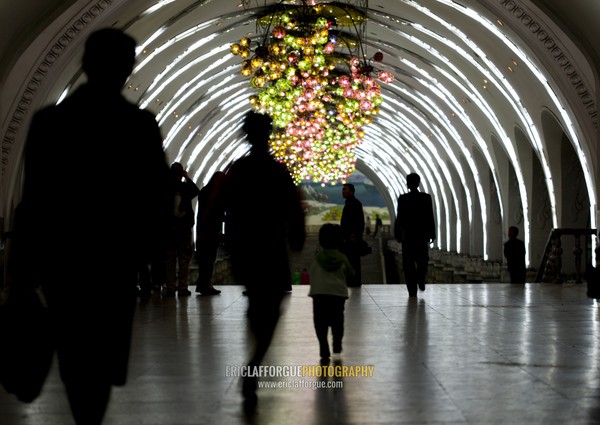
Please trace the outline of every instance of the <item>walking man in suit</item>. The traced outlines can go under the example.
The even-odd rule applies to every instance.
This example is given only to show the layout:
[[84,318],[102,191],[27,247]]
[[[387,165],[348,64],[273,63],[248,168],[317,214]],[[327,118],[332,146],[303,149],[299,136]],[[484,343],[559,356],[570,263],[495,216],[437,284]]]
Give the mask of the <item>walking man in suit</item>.
[[353,184],[347,183],[342,186],[342,195],[345,200],[345,204],[342,213],[340,224],[343,233],[344,241],[342,251],[347,257],[355,272],[353,276],[349,277],[347,283],[349,287],[359,287],[362,285],[361,278],[361,257],[360,246],[362,242],[365,225],[365,217],[362,204],[355,196],[355,188]]
[[425,287],[429,256],[428,252],[430,244],[435,240],[436,236],[431,195],[417,190],[420,183],[420,176],[415,173],[411,173],[406,176],[406,181],[409,192],[398,197],[397,215],[395,227],[395,237],[402,245],[402,261],[406,283],[410,298],[417,296],[417,288],[424,292]]

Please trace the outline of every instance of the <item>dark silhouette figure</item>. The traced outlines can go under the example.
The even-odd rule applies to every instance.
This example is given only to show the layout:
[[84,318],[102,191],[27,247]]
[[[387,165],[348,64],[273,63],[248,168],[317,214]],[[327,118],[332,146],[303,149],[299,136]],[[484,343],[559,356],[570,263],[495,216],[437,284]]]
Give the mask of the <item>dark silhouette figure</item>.
[[173,297],[176,293],[180,296],[187,296],[192,294],[188,289],[190,264],[193,254],[193,227],[195,223],[195,216],[192,204],[192,200],[199,195],[200,190],[190,178],[187,172],[180,163],[174,162],[171,166],[172,181],[171,185],[172,203],[172,210],[166,248],[166,289],[162,296]]
[[355,272],[353,276],[348,278],[348,287],[360,287],[362,283],[361,278],[361,246],[365,223],[363,208],[362,204],[355,196],[355,188],[353,184],[344,184],[342,188],[342,195],[345,200],[345,204],[342,213],[340,224],[342,229],[344,241],[342,251],[347,257]]
[[[252,147],[249,155],[236,161],[228,171],[223,188],[226,214],[226,238],[231,260],[233,275],[236,283],[245,285],[248,298],[248,320],[255,339],[254,352],[248,364],[251,368],[260,365],[269,347],[280,313],[280,306],[284,292],[291,290],[291,272],[288,260],[288,245],[292,250],[300,251],[304,245],[305,235],[304,217],[298,192],[287,169],[270,155],[268,144],[272,121],[269,116],[251,112],[246,116],[243,128]],[[256,378],[244,378],[243,392],[247,412],[253,411],[256,406]]]
[[137,275],[140,265],[147,263],[159,246],[165,230],[169,172],[162,146],[162,138],[154,116],[126,100],[121,94],[121,90],[133,67],[135,55],[135,41],[117,29],[102,29],[90,35],[86,42],[82,66],[88,80],[63,102],[37,112],[31,124],[25,151],[25,179],[19,221],[22,226],[17,230],[23,243],[17,260],[24,279],[41,285],[47,300],[60,371],[76,424],[92,425],[101,423],[109,401],[112,386],[126,384],[132,322],[135,308]]
[[329,328],[331,327],[333,340],[333,353],[335,357],[341,355],[342,349],[342,341],[344,333],[344,312],[345,302],[348,297],[346,279],[355,273],[346,256],[339,250],[343,242],[341,226],[329,223],[323,225],[319,232],[319,243],[323,249],[317,253],[309,272],[312,277],[309,295],[313,300],[313,316],[314,326],[320,349],[320,356],[323,361],[329,359],[331,353],[329,348],[328,337]]
[[217,171],[213,175],[207,185],[202,188],[198,197],[196,232],[196,259],[198,266],[198,277],[196,283],[196,292],[202,295],[216,295],[222,293],[212,285],[212,278],[219,245],[222,239],[222,230],[224,218],[221,195],[221,187],[225,179],[225,173],[221,171]]
[[373,237],[377,236],[377,235],[382,227],[383,225],[382,220],[378,214],[376,214],[375,223],[375,227],[373,235]]
[[526,283],[526,273],[525,256],[526,254],[525,245],[523,241],[517,238],[520,230],[514,226],[510,226],[508,230],[508,236],[509,240],[504,244],[504,255],[507,261],[508,270],[511,278],[511,283]]
[[406,181],[409,192],[399,196],[397,208],[397,216],[395,226],[395,237],[402,245],[402,264],[409,296],[413,297],[417,295],[417,287],[424,292],[426,283],[429,255],[429,246],[436,238],[435,227],[431,195],[418,191],[420,176],[415,173],[407,174]]

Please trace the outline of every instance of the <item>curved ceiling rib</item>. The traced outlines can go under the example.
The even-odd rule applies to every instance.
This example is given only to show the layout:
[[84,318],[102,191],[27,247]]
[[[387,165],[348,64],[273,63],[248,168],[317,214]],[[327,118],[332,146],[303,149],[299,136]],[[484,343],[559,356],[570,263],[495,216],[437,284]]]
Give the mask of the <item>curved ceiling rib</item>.
[[[377,175],[392,202],[405,190],[404,174],[417,170],[422,174],[424,189],[435,195],[438,229],[445,232],[440,248],[461,250],[463,229],[460,218],[466,216],[470,227],[475,219],[481,222],[483,233],[483,258],[487,257],[487,222],[489,196],[505,199],[507,188],[498,171],[498,161],[491,140],[498,139],[516,175],[524,219],[524,236],[528,239],[530,196],[512,128],[519,127],[527,137],[541,165],[549,195],[553,226],[557,226],[556,199],[547,150],[537,129],[523,89],[538,95],[537,103],[549,105],[561,121],[581,161],[593,212],[596,206],[591,168],[572,119],[551,87],[545,72],[488,12],[479,5],[479,10],[449,0],[418,1],[396,0],[393,7],[381,5],[382,1],[368,10],[368,36],[363,45],[371,53],[380,50],[386,54],[381,65],[396,74],[394,83],[382,85],[383,105],[373,124],[365,128],[366,138],[357,151],[360,166]],[[140,42],[139,61],[129,81],[127,96],[156,113],[165,137],[165,147],[171,159],[184,161],[200,184],[206,184],[212,173],[248,152],[239,130],[245,111],[250,108],[248,98],[253,92],[246,78],[240,75],[240,61],[229,50],[230,44],[245,36],[256,37],[254,25],[260,7],[225,10],[223,5],[213,0],[196,1],[180,7],[173,1],[162,0],[135,15],[124,25]],[[477,164],[473,154],[475,149],[480,152],[491,175],[496,193],[489,195],[479,175],[488,171]],[[506,68],[508,60],[517,71]],[[505,205],[499,202],[501,216]]]

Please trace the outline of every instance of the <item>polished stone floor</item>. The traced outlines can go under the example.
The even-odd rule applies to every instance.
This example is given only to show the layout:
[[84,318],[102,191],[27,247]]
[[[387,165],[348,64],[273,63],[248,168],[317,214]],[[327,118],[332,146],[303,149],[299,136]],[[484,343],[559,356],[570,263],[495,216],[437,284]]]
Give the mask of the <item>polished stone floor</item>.
[[[229,375],[245,362],[249,338],[245,319],[246,301],[240,286],[221,286],[221,296],[162,299],[157,295],[138,305],[129,383],[114,390],[105,425],[296,424],[319,425],[332,424],[466,424],[485,425],[498,424],[557,425],[600,424],[600,305],[586,297],[584,285],[530,284],[521,285],[495,284],[432,284],[415,299],[409,299],[403,285],[367,285],[352,290],[346,306],[346,330],[343,357],[331,370],[357,370],[355,366],[374,366],[373,375],[326,378],[294,375],[298,367],[319,366],[318,347],[312,324],[311,302],[305,286],[296,286],[284,302],[284,311],[265,365],[282,366],[280,375],[260,378],[264,385],[292,387],[258,389],[259,403],[255,416],[244,416],[240,391],[240,378]],[[40,398],[28,406],[0,391],[0,425],[38,424],[43,425],[72,424],[55,367]],[[320,384],[339,388],[311,388]]]

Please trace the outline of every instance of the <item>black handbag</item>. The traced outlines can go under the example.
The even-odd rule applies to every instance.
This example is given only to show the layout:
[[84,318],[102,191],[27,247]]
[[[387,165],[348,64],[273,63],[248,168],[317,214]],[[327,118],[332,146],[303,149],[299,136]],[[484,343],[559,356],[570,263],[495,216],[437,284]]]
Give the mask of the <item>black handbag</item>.
[[372,253],[372,249],[364,239],[361,239],[359,242],[359,253],[361,256],[365,256]]
[[43,295],[39,289],[22,285],[8,288],[4,290],[0,310],[0,383],[8,393],[13,393],[20,401],[28,403],[33,401],[39,396],[52,364],[54,349],[49,313]]

